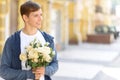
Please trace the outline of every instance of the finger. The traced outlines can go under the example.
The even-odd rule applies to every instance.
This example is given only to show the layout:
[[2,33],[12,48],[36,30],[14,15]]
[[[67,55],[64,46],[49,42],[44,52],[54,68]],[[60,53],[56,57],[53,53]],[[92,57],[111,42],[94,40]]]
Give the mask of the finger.
[[36,79],[39,79],[41,76],[41,74],[36,73],[35,76]]
[[32,72],[35,73],[36,71],[36,69],[32,69]]
[[45,73],[45,71],[43,70],[36,70],[35,74],[36,73]]
[[35,69],[39,69],[44,70],[46,68],[42,67],[38,67]]

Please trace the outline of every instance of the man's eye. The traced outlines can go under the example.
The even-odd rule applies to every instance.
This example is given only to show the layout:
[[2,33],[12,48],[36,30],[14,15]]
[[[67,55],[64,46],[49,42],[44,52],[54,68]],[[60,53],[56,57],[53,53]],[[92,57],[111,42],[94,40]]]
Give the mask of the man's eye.
[[39,15],[34,15],[34,17],[37,17]]

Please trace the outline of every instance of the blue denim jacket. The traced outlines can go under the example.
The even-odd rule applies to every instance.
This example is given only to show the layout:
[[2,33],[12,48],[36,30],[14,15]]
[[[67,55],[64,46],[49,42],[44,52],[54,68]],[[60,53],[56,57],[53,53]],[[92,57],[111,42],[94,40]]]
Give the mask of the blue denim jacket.
[[[11,36],[7,39],[3,50],[1,62],[0,69],[0,76],[6,80],[23,80],[30,79],[34,79],[35,76],[34,75],[31,70],[27,71],[28,70],[21,70],[21,62],[19,58],[20,52],[21,54],[20,45],[20,32],[22,31],[18,31],[16,32]],[[54,74],[57,71],[58,67],[57,52],[55,55],[55,56],[52,61],[45,69],[45,80],[49,80],[50,76]],[[55,52],[57,51],[56,50],[54,46],[54,44],[53,37],[52,37],[44,32],[41,32],[47,43],[48,41],[50,44],[49,46],[55,50]]]

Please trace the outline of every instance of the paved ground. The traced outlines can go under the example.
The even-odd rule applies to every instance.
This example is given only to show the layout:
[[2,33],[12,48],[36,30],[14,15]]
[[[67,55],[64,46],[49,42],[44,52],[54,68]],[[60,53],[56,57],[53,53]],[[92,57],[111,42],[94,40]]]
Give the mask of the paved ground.
[[53,79],[54,80],[86,80],[120,80],[119,74],[120,74],[120,43],[120,39],[117,40],[111,44],[97,44],[83,43],[79,46],[69,46],[66,50],[59,52],[58,51],[59,65],[59,69],[56,74],[52,77]]

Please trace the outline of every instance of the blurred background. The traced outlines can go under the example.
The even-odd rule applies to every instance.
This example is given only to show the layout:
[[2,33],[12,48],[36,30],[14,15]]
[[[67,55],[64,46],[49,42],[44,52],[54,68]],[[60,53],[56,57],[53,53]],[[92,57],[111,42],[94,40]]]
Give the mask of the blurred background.
[[[57,51],[58,51],[59,69],[56,74],[52,76],[53,80],[67,80],[65,79],[74,80],[120,80],[119,73],[120,75],[120,39],[119,35],[120,29],[120,0],[30,0],[38,3],[42,6],[43,14],[42,30],[54,36],[55,44]],[[7,38],[16,31],[21,29],[24,25],[21,16],[19,12],[19,8],[21,4],[29,0],[0,0],[0,54],[2,54],[2,50],[4,46],[4,44]]]

